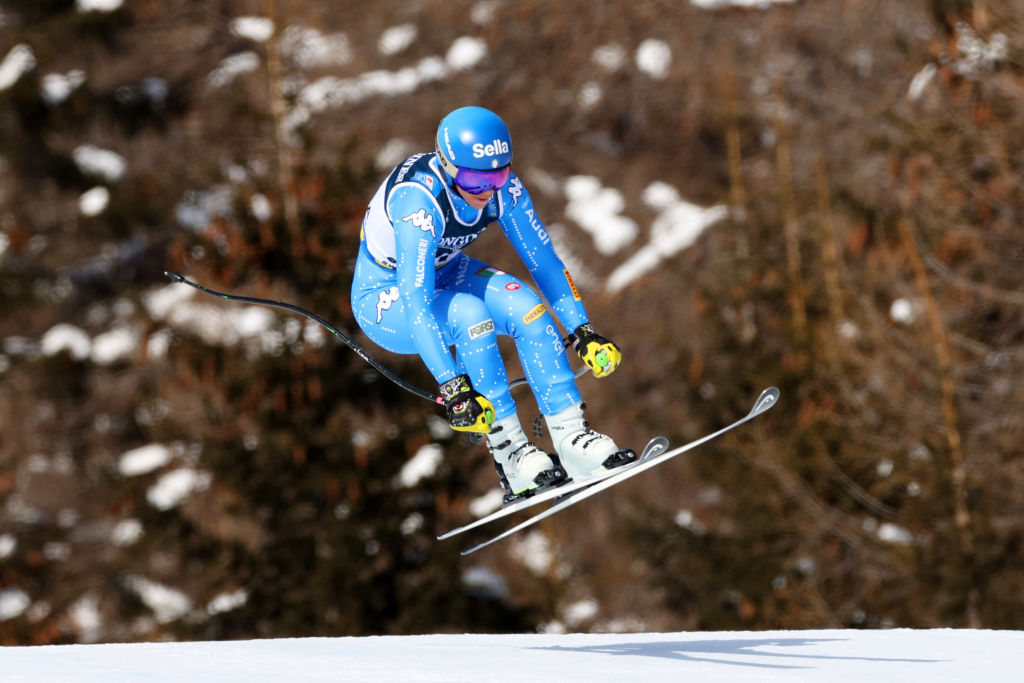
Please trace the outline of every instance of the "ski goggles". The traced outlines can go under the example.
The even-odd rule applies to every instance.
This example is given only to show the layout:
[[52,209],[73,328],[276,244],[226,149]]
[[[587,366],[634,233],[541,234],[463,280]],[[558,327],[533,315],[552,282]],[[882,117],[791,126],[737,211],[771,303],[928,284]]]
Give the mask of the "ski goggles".
[[506,166],[499,169],[491,170],[480,170],[458,167],[457,172],[454,177],[454,183],[460,188],[470,194],[477,195],[488,191],[500,189],[507,183],[510,173],[510,166]]

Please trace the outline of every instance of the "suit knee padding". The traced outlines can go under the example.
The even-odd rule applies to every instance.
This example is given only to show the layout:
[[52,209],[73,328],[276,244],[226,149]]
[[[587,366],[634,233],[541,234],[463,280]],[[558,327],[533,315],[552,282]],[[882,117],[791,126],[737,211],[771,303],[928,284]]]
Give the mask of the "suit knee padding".
[[485,302],[475,295],[461,293],[454,295],[448,305],[448,322],[450,333],[453,339],[460,339],[464,338],[473,339],[495,331],[494,323],[490,312]]

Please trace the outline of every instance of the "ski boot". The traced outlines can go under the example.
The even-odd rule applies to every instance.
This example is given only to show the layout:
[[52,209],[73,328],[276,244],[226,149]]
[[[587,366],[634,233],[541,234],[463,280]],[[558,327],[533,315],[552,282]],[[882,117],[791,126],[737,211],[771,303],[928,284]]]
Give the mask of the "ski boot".
[[504,494],[503,504],[509,503],[555,485],[560,485],[568,480],[565,470],[550,457],[527,439],[516,415],[494,421],[487,437],[487,444],[494,460]]
[[586,404],[582,402],[574,405],[556,414],[545,416],[546,423],[560,461],[569,476],[574,479],[586,479],[603,473],[608,470],[628,464],[636,460],[637,454],[632,449],[620,449],[610,437],[593,431],[582,414]]

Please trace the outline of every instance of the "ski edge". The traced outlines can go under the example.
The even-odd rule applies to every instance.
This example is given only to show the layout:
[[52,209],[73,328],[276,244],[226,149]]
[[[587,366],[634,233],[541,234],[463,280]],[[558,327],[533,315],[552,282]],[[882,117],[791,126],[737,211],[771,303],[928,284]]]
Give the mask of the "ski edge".
[[581,490],[605,480],[656,456],[665,450],[668,444],[667,439],[659,436],[651,439],[644,448],[637,460],[633,463],[611,470],[606,473],[580,481],[571,481],[561,486],[546,490],[531,497],[500,508],[461,527],[457,527],[438,536],[436,540],[444,540],[504,517],[529,508],[535,505],[575,494]]
[[753,407],[747,415],[715,432],[649,459],[630,468],[619,472],[617,476],[607,478],[588,487],[571,493],[547,509],[525,520],[519,524],[494,537],[460,552],[463,557],[512,535],[554,514],[641,472],[710,441],[743,424],[772,408],[778,401],[781,392],[775,387],[769,387],[761,392]]

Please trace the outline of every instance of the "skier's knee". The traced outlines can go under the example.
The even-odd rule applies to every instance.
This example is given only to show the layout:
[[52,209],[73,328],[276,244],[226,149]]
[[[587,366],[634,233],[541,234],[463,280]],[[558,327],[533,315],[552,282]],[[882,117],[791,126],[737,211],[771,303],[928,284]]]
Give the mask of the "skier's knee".
[[489,309],[483,300],[470,294],[459,294],[453,298],[449,306],[448,322],[452,336],[456,339],[467,337],[474,339],[495,331],[494,323]]

